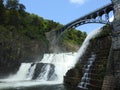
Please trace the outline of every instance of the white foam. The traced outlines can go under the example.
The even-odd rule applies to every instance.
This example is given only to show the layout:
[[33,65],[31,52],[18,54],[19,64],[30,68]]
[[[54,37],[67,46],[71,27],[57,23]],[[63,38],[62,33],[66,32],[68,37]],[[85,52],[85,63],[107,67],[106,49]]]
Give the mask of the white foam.
[[[55,53],[49,54],[45,54],[44,57],[39,63],[45,63],[45,65],[46,65],[44,70],[46,71],[40,73],[44,74],[40,76],[42,77],[39,77],[35,80],[31,80],[32,77],[31,76],[33,75],[36,65],[34,64],[33,66],[32,63],[22,63],[17,73],[16,74],[11,76],[6,79],[0,80],[1,81],[0,85],[0,89],[3,88],[24,87],[34,86],[39,85],[47,85],[58,84],[62,84],[63,82],[63,77],[70,68],[73,67],[76,54],[77,53],[73,53],[72,52],[68,53],[64,53],[54,54]],[[55,72],[53,72],[57,75],[57,79],[54,80],[53,78],[53,81],[47,81],[48,71],[49,73],[50,68],[50,64],[54,65],[55,69]],[[33,67],[32,68],[32,69],[29,68]],[[28,78],[29,75],[29,79]],[[29,71],[29,74],[28,73]]]

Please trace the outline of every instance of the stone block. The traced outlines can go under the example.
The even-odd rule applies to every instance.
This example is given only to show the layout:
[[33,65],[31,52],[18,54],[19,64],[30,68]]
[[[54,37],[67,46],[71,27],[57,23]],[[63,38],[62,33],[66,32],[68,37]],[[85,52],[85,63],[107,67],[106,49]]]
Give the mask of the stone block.
[[113,26],[114,30],[113,33],[120,31],[120,20],[117,20],[113,22]]
[[107,76],[105,76],[104,81],[102,88],[102,90],[115,90],[115,86],[116,88],[115,83],[115,77],[114,77],[111,75]]
[[117,36],[112,38],[112,44],[113,50],[117,50],[120,49],[120,36],[119,35]]

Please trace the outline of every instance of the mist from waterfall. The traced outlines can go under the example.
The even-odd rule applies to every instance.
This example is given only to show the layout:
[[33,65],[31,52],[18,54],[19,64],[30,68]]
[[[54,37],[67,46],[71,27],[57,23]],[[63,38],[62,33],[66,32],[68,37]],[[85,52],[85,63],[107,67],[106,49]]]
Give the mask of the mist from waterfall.
[[78,61],[78,59],[79,61],[82,55],[83,55],[87,48],[89,44],[91,39],[95,37],[100,33],[102,29],[97,29],[95,30],[94,30],[87,36],[82,45],[78,51],[76,56],[75,59],[74,66]]

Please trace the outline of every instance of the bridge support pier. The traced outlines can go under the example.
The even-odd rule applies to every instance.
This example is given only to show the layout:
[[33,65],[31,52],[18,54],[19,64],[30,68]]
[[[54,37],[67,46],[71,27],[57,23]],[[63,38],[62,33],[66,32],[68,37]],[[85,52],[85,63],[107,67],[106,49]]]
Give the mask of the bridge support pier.
[[109,57],[109,61],[108,62],[106,75],[104,79],[102,90],[120,90],[120,0],[112,0],[112,1],[114,5],[114,12],[115,18],[113,24],[112,22],[113,28],[112,43],[111,49]]
[[120,34],[116,34],[118,35],[112,36],[112,44],[110,52],[109,57],[107,68],[106,75],[104,79],[102,90],[120,90]]

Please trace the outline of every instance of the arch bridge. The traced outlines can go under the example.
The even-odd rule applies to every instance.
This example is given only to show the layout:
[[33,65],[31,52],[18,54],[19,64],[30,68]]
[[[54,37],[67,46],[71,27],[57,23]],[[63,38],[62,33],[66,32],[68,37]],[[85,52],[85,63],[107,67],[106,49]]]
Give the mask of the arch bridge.
[[[109,4],[108,4],[104,6],[103,7],[96,10],[92,12],[77,19],[65,25],[61,28],[55,31],[57,36],[58,35],[59,35],[67,29],[71,28],[75,28],[81,25],[89,23],[99,23],[106,24],[110,24],[109,19],[109,14],[112,10],[113,12],[114,7],[113,9],[113,4],[111,3]],[[103,19],[103,15],[105,15],[105,19]]]

